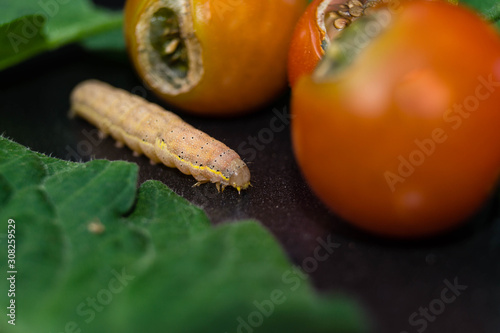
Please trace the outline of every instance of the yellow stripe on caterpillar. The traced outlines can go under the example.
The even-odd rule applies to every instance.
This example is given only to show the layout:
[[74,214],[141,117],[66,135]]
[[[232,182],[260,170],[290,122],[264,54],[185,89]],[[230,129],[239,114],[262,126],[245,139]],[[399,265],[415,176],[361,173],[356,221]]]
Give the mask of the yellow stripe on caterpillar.
[[[186,160],[185,160],[178,156],[173,154],[167,150],[168,153],[172,154],[173,157],[178,159],[179,161],[188,163],[190,166],[196,169],[202,170],[206,170],[215,174],[219,176],[226,181],[229,181],[229,177],[224,176],[220,171],[217,171],[210,168],[206,166],[202,166],[194,165],[190,162]],[[166,145],[164,141],[161,141],[157,139],[158,144],[160,148],[161,149],[165,150],[166,149]]]

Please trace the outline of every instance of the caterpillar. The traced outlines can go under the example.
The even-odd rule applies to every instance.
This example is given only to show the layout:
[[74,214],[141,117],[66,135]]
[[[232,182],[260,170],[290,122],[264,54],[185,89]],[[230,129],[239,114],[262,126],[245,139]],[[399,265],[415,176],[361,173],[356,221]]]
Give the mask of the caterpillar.
[[73,90],[70,99],[71,105],[70,116],[78,115],[97,127],[105,135],[110,134],[118,143],[125,144],[135,152],[145,155],[150,158],[152,163],[161,162],[167,166],[179,169],[184,174],[192,175],[198,182],[192,186],[197,186],[209,182],[215,183],[218,191],[228,186],[236,188],[239,193],[250,186],[250,171],[237,153],[212,137],[186,123],[177,115],[126,91],[97,80],[88,80],[78,84]]

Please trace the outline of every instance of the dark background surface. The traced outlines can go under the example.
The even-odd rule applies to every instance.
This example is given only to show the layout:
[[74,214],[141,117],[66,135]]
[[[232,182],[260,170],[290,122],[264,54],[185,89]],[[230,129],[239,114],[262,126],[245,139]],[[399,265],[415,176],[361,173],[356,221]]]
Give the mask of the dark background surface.
[[[86,161],[94,157],[135,162],[140,166],[139,183],[152,179],[160,180],[179,194],[205,210],[214,224],[229,223],[248,218],[257,219],[275,235],[293,262],[310,272],[310,276],[319,293],[340,293],[348,295],[359,301],[373,319],[375,331],[387,333],[416,332],[500,332],[500,227],[496,196],[464,227],[440,237],[416,242],[388,240],[366,234],[351,227],[326,209],[311,192],[302,177],[293,156],[288,125],[281,131],[268,136],[271,122],[279,114],[289,115],[289,93],[287,92],[272,104],[253,114],[235,119],[203,119],[178,112],[188,122],[236,150],[249,164],[254,186],[240,195],[230,187],[222,194],[218,194],[213,184],[192,188],[196,180],[175,170],[159,165],[151,166],[146,157],[134,157],[128,148],[116,149],[112,139],[98,140],[93,127],[81,119],[68,119],[70,90],[78,83],[88,78],[96,78],[142,96],[167,108],[141,82],[125,58],[112,58],[90,53],[78,46],[72,45],[36,58],[0,73],[0,133],[34,150],[62,159]],[[317,267],[306,266],[319,244],[318,239],[335,242],[337,247],[327,260],[318,263]],[[445,280],[467,286],[453,301],[440,308],[442,293],[446,286]],[[99,1],[120,9],[123,1]],[[437,315],[429,311],[428,320],[419,312],[431,306]],[[250,136],[258,139],[258,145],[252,145]],[[415,312],[413,326],[409,319]]]

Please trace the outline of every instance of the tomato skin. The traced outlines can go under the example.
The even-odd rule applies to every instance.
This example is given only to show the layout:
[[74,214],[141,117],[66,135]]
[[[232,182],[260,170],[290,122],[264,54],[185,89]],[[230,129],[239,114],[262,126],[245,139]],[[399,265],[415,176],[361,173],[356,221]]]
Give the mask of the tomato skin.
[[[208,0],[188,0],[193,18],[193,27],[202,48],[202,56],[204,71],[201,81],[188,92],[175,95],[170,95],[155,91],[159,96],[169,103],[196,114],[225,116],[246,113],[270,102],[287,88],[286,64],[289,45],[295,24],[307,5],[306,0],[276,0],[270,1],[238,0],[237,6],[234,1]],[[141,13],[158,0],[127,0],[125,7],[125,23],[124,28],[129,55],[139,75],[148,83],[148,76],[143,66],[139,63],[135,30]]]
[[363,229],[380,235],[411,238],[436,234],[458,225],[475,212],[490,194],[497,181],[500,169],[500,90],[500,39],[492,28],[468,10],[441,2],[415,0],[404,5],[394,17],[393,25],[373,41],[346,70],[328,81],[319,81],[310,76],[302,77],[293,89],[292,100],[292,136],[295,155],[307,182],[324,203],[346,220]]
[[309,5],[297,23],[293,34],[288,57],[288,76],[289,84],[293,87],[300,76],[307,74],[312,73],[318,62],[325,53],[321,46],[322,42],[325,37],[325,32],[319,28],[316,20],[318,6],[326,0],[313,0]]

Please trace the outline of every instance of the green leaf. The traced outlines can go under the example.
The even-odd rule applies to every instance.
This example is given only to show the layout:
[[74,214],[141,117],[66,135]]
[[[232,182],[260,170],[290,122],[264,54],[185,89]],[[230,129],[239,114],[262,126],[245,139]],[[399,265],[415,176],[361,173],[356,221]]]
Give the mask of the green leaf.
[[93,36],[83,39],[80,43],[84,48],[99,55],[100,57],[107,58],[116,62],[119,62],[127,65],[130,64],[129,59],[126,52],[125,40],[123,35],[123,31],[122,27],[121,27]]
[[[212,227],[204,212],[186,201],[157,181],[147,181],[137,190],[137,166],[131,163],[96,160],[83,164],[63,161],[40,155],[0,136],[0,259],[7,261],[7,226],[9,218],[15,220],[16,264],[13,269],[17,270],[15,287],[16,326],[9,325],[5,317],[0,323],[0,331],[6,333],[45,332],[186,332],[251,332],[258,328],[258,332],[367,332],[366,320],[356,303],[343,296],[318,296],[311,287],[305,275],[290,263],[274,238],[256,221],[244,221]],[[8,279],[0,279],[0,290],[5,291],[10,287]],[[10,300],[6,292],[1,293],[2,306],[6,306]]]
[[495,22],[499,19],[500,2],[497,0],[459,0],[458,2],[463,5],[465,5],[475,10],[489,20]]
[[500,0],[447,0],[451,3],[463,5],[470,8],[475,11],[480,15],[487,21],[491,22],[498,29],[500,29]]
[[97,8],[88,0],[42,0],[38,1],[26,0],[11,1],[11,3],[0,11],[0,70],[20,62],[41,52],[57,48],[66,44],[122,27],[122,13]]
[[35,28],[31,29],[32,22],[39,19],[43,27],[45,24],[45,19],[39,16],[33,15],[29,15],[13,20],[12,22],[0,25],[0,70],[43,51],[47,49],[45,37],[42,33],[41,29]]

